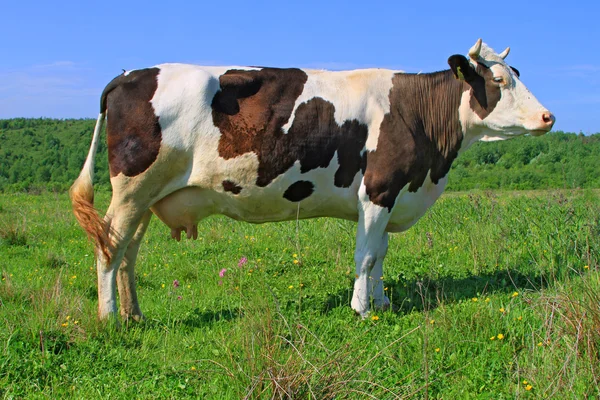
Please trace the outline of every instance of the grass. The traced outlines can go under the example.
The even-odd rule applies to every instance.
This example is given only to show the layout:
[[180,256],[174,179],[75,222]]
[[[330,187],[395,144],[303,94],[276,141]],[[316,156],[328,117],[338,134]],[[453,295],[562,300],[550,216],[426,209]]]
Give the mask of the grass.
[[[97,295],[92,248],[72,216],[66,195],[0,195],[0,317],[6,327],[0,331],[0,392],[3,398],[43,397],[60,398],[183,398],[248,399],[477,398],[590,398],[599,396],[600,296],[600,201],[596,191],[446,194],[415,227],[405,233],[392,235],[384,269],[386,290],[395,310],[376,312],[363,321],[349,307],[354,273],[353,256],[355,225],[350,222],[328,219],[261,225],[246,224],[215,216],[199,224],[199,241],[171,241],[166,227],[154,219],[144,240],[137,267],[138,295],[147,321],[117,330],[106,328],[96,320]],[[98,194],[99,208],[106,207],[109,195]]]

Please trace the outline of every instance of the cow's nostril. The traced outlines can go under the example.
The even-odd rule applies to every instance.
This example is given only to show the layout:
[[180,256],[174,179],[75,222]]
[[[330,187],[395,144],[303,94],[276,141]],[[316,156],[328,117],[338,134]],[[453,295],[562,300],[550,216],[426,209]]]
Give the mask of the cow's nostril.
[[543,112],[542,118],[544,123],[548,124],[553,123],[555,119],[552,113],[548,112],[544,113]]

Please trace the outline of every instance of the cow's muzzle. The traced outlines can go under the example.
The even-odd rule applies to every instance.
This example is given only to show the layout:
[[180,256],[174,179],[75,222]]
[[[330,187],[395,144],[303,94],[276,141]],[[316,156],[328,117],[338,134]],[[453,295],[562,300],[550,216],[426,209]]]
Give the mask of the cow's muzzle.
[[545,110],[539,114],[539,116],[537,119],[537,125],[535,129],[531,129],[530,132],[532,136],[540,136],[550,132],[556,120],[555,116],[549,111]]

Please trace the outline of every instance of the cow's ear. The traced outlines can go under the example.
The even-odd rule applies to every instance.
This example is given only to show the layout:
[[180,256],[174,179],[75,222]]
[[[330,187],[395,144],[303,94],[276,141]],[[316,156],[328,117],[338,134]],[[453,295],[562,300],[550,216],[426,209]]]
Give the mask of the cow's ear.
[[453,55],[448,59],[448,63],[450,66],[452,71],[457,79],[464,81],[470,81],[474,76],[476,72],[473,68],[468,60],[465,56],[456,54],[458,55]]

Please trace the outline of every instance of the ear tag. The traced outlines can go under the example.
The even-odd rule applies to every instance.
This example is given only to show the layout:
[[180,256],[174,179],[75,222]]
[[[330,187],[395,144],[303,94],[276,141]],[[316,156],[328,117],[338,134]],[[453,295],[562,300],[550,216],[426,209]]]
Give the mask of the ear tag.
[[465,78],[461,70],[461,67],[457,67],[457,77],[459,80],[463,80],[464,82]]

